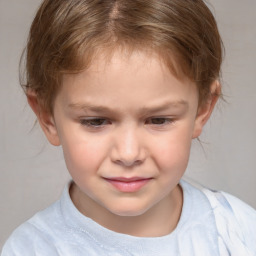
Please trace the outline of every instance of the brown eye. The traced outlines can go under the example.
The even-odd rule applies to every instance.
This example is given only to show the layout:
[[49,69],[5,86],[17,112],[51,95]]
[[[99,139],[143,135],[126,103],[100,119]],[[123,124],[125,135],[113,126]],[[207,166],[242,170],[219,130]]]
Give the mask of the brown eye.
[[162,125],[171,123],[173,121],[169,118],[159,117],[157,118],[151,118],[146,121],[146,124],[157,125]]
[[166,119],[164,118],[152,118],[151,121],[152,124],[160,125],[165,123],[166,121]]
[[105,125],[109,123],[106,119],[100,118],[95,118],[93,119],[83,119],[80,121],[82,125],[88,126],[91,127],[99,127]]

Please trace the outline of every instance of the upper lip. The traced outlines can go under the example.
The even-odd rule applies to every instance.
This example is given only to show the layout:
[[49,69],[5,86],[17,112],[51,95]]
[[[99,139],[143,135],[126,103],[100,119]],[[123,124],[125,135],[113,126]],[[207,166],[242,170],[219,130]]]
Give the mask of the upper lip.
[[129,177],[131,178],[123,177],[109,177],[111,178],[106,178],[104,179],[112,181],[127,182],[131,182],[145,180],[151,179],[152,178],[142,177]]

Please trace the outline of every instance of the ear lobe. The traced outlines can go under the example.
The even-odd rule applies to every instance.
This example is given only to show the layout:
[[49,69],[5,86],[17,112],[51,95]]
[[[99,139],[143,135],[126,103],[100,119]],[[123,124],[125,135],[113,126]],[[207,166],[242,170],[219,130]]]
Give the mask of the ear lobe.
[[193,138],[195,138],[199,137],[202,132],[202,130],[204,126],[207,122],[210,117],[215,106],[221,93],[221,86],[219,82],[217,80],[213,82],[211,86],[211,94],[207,102],[205,103],[200,107],[199,107],[197,115],[195,122],[193,134]]
[[27,100],[34,113],[36,114],[37,118],[42,129],[48,140],[51,144],[55,146],[59,146],[60,142],[59,138],[54,119],[52,114],[43,109],[39,102],[38,98],[35,92],[30,90],[26,92],[27,98]]

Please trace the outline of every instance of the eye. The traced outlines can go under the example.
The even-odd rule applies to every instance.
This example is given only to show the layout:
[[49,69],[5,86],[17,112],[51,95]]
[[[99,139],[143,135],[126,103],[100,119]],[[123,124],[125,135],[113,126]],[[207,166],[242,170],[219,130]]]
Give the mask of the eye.
[[146,120],[146,124],[155,125],[160,125],[158,126],[165,125],[169,124],[173,122],[174,122],[174,120],[170,118],[160,117],[153,117],[155,118],[150,118]]
[[108,119],[100,118],[90,118],[86,119],[81,119],[80,122],[82,125],[94,128],[98,128],[111,123],[109,122],[111,121],[106,120]]

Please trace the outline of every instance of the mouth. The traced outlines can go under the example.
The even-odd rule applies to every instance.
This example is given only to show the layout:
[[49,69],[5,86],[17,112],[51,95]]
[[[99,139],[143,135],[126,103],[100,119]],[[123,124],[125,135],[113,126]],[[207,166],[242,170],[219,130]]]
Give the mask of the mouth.
[[111,184],[114,188],[121,192],[130,193],[139,191],[139,190],[152,180],[152,178],[134,177],[130,178],[120,177],[116,177],[112,178],[105,178],[105,180]]

